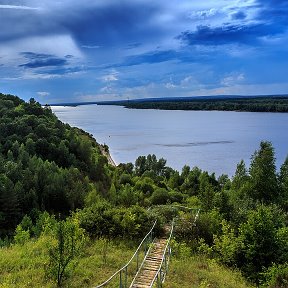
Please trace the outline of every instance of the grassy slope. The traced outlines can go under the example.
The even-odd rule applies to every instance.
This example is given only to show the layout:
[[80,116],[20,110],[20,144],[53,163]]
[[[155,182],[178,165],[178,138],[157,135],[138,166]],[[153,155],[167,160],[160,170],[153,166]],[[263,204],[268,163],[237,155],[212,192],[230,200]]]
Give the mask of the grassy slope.
[[[8,248],[0,248],[0,288],[31,287],[41,287],[45,288],[57,286],[44,274],[47,266],[49,239],[46,237],[42,237],[35,241],[30,241],[23,245],[14,245]],[[104,240],[99,240],[88,243],[71,277],[65,283],[64,287],[92,287],[104,281],[124,264],[133,254],[136,247],[129,247],[122,243],[109,243],[107,249],[106,265],[104,262],[103,252]]]
[[[22,246],[20,245],[13,245],[12,247],[0,249],[0,288],[24,287],[36,287],[51,288],[56,286],[50,279],[45,276],[45,270],[47,263],[48,256],[49,238],[43,236],[39,239],[35,241],[30,241]],[[65,287],[92,287],[104,281],[128,260],[134,254],[135,246],[130,247],[122,242],[118,243],[109,243],[107,247],[106,260],[105,262],[103,249],[105,244],[104,240],[99,240],[88,243],[71,277],[65,283]],[[202,287],[223,287],[240,288],[249,287],[239,274],[220,266],[214,262],[209,261],[204,258],[198,257],[190,257],[183,259],[172,258],[170,263],[169,272],[164,287],[168,288],[177,287],[185,288]]]
[[223,287],[228,288],[238,288],[253,287],[246,283],[243,277],[238,272],[230,270],[216,263],[215,261],[207,259],[202,256],[196,256],[192,257],[188,257],[184,259],[178,259],[172,258],[170,264],[169,271],[163,288],[172,288],[176,287],[187,288],[201,287],[202,288],[206,287],[213,288],[219,288]]

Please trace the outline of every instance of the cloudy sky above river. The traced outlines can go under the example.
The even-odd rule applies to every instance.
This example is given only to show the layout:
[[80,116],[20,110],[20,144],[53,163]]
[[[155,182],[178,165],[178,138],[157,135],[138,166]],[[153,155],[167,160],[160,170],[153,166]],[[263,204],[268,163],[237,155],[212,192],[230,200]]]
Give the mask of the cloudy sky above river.
[[0,92],[15,94],[26,99],[33,97],[42,103],[109,100],[133,98],[231,94],[251,95],[288,93],[288,0],[243,0],[239,1],[227,0],[180,0],[96,0],[58,0],[0,0]]

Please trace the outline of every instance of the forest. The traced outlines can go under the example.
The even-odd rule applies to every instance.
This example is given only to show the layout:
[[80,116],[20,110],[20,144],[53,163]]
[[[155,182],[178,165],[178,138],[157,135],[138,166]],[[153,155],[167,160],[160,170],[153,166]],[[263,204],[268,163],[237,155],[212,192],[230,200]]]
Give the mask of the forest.
[[[191,257],[203,257],[215,265],[239,273],[249,287],[287,287],[288,275],[288,156],[278,172],[275,163],[275,153],[272,143],[263,140],[252,156],[248,167],[240,158],[232,179],[225,175],[217,177],[197,167],[184,166],[181,172],[167,166],[164,158],[157,159],[155,155],[139,156],[134,163],[122,163],[115,167],[110,165],[101,151],[103,148],[89,133],[60,122],[47,105],[43,107],[33,99],[26,102],[15,96],[0,94],[0,280],[0,287],[77,287],[75,283],[82,287],[93,287],[96,275],[83,275],[79,267],[89,266],[93,272],[97,268],[87,261],[93,257],[94,245],[102,245],[103,262],[98,268],[106,275],[106,244],[114,247],[123,241],[132,245],[123,249],[123,255],[137,245],[156,219],[159,234],[163,225],[177,216],[177,222],[173,240],[175,261],[191,263]],[[188,212],[172,209],[174,204],[201,210],[194,226],[195,216]],[[206,282],[202,278],[200,287],[225,287]],[[24,276],[22,271],[28,267],[31,274],[30,279]],[[25,263],[18,266],[13,262],[14,256]],[[29,262],[30,257],[39,259],[37,265]],[[78,273],[82,275],[79,284],[73,277]],[[191,287],[183,285],[166,287]],[[33,286],[29,281],[36,279]]]
[[203,110],[210,111],[212,110],[227,111],[260,112],[288,112],[288,96],[254,97],[245,97],[237,98],[237,96],[234,98],[227,98],[226,100],[224,96],[222,98],[208,99],[191,99],[191,96],[188,101],[184,99],[178,100],[169,100],[166,98],[165,100],[149,101],[123,101],[115,104],[118,105],[125,106],[126,108],[141,109],[148,109],[171,110],[192,110],[199,111]]

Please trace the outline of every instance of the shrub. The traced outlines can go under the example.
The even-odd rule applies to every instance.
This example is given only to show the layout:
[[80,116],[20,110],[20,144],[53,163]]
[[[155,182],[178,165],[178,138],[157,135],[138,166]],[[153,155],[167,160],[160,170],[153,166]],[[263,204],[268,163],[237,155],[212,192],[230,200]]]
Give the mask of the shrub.
[[159,205],[166,204],[169,199],[169,195],[167,190],[163,188],[159,188],[155,190],[150,198],[152,204],[155,205]]

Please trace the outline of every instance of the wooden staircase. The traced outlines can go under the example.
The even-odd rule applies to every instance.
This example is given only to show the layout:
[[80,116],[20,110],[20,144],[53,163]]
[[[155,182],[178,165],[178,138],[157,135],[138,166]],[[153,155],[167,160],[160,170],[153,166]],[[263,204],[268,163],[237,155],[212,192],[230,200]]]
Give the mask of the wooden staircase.
[[167,242],[167,237],[162,237],[164,238],[157,239],[151,244],[152,246],[147,256],[144,260],[130,287],[131,288],[150,288],[153,283],[153,281],[160,267],[162,262],[163,256]]

